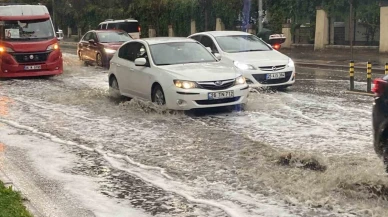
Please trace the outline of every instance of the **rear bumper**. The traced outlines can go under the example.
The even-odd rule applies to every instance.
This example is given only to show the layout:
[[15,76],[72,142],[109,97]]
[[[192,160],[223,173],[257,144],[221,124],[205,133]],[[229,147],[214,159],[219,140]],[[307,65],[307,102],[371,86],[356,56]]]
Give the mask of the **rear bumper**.
[[41,65],[41,69],[39,70],[24,70],[24,65],[20,64],[14,65],[10,65],[3,63],[0,64],[0,78],[7,78],[28,77],[45,76],[54,75],[58,75],[63,73],[63,61],[62,57],[61,57],[56,60],[56,61],[44,63],[45,64],[33,64],[36,65]]

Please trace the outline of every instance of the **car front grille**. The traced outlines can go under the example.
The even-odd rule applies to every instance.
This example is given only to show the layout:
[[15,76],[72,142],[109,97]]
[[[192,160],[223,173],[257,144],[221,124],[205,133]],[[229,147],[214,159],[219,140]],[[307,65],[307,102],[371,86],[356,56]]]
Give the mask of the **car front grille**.
[[239,97],[236,97],[232,98],[219,99],[211,100],[196,100],[195,102],[200,105],[207,105],[222,104],[235,102],[239,100],[241,98]]
[[14,53],[13,56],[19,64],[20,63],[38,63],[47,61],[48,55],[49,57],[50,52],[41,52],[37,53]]
[[286,65],[277,65],[275,66],[263,66],[258,68],[262,71],[277,71],[284,70],[286,67]]
[[266,78],[266,74],[252,74],[252,75],[255,79],[255,80],[261,84],[278,84],[288,82],[290,80],[292,73],[292,71],[287,71],[289,72],[285,72],[285,78],[277,79],[273,79],[267,80]]
[[222,90],[227,89],[235,85],[235,80],[233,79],[230,80],[216,81],[202,82],[198,82],[199,88],[210,90]]

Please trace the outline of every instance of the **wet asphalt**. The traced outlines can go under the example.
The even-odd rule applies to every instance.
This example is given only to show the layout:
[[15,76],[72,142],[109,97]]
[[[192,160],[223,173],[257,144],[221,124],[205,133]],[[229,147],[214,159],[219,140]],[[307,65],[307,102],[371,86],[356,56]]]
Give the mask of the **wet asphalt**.
[[[372,98],[345,93],[348,87],[348,72],[301,68],[297,68],[297,83],[284,93],[266,89],[251,93],[246,111],[210,110],[197,113],[167,112],[149,103],[136,100],[128,101],[111,99],[107,91],[107,71],[93,66],[86,67],[77,60],[74,49],[65,48],[65,74],[47,79],[17,79],[0,81],[0,140],[4,151],[0,153],[0,165],[5,172],[26,195],[43,216],[257,216],[382,216],[388,209],[383,196],[369,191],[364,185],[384,186],[386,180],[381,174],[382,166],[373,152],[370,121]],[[327,169],[322,172],[306,169],[305,164],[307,160],[324,165]],[[285,156],[293,156],[297,161],[282,166],[280,159]],[[355,86],[362,91],[367,86],[361,78]]]

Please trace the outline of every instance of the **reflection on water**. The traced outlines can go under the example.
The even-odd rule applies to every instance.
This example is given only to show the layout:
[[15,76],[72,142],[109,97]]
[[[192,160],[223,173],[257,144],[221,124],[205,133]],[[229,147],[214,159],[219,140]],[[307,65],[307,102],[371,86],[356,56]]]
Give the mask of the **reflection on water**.
[[0,96],[0,116],[8,116],[9,112],[9,104],[12,103],[12,100],[9,98],[5,96]]

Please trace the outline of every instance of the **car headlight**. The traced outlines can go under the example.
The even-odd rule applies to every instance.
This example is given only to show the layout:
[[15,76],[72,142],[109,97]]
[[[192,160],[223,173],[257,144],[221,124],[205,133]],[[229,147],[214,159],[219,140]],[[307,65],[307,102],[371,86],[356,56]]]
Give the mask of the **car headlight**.
[[237,85],[246,84],[246,80],[245,77],[241,76],[235,79],[235,84]]
[[116,50],[107,48],[104,48],[105,53],[112,54],[116,52]]
[[241,63],[237,61],[235,61],[234,64],[238,69],[245,70],[255,70],[255,67],[249,64]]
[[288,67],[295,67],[295,63],[294,62],[291,58],[289,58]]
[[197,83],[196,82],[188,81],[174,80],[174,83],[176,87],[184,89],[192,89],[197,87]]
[[0,53],[1,53],[5,52],[10,53],[14,52],[14,50],[8,47],[1,47],[0,45]]
[[59,49],[59,45],[56,43],[51,45],[50,44],[47,48],[47,51],[50,51]]

